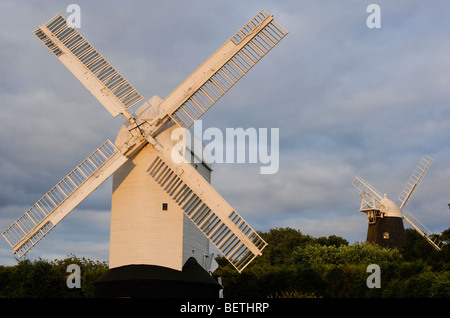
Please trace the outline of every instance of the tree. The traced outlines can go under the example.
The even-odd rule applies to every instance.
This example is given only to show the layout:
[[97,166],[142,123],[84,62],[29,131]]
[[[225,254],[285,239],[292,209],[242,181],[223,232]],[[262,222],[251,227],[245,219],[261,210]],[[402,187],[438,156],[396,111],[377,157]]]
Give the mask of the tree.
[[261,263],[276,265],[291,264],[293,252],[299,247],[304,247],[313,243],[326,246],[335,246],[348,245],[348,241],[340,237],[333,235],[326,237],[315,238],[309,235],[303,235],[300,231],[288,227],[284,228],[277,228],[269,230],[267,233],[259,233],[264,240],[269,244],[263,251],[263,255],[257,258],[250,266],[261,266]]
[[[108,266],[105,262],[95,261],[88,259],[84,258],[79,258],[74,255],[69,255],[68,258],[61,260],[55,260],[52,264],[57,272],[64,276],[64,283],[67,295],[71,295],[73,297],[85,297],[89,298],[95,296],[95,289],[94,282],[102,275],[108,270]],[[70,264],[76,264],[80,267],[81,277],[81,290],[76,288],[70,289],[67,288],[66,283],[67,278],[71,273],[67,273],[67,269]]]
[[314,295],[318,290],[317,297],[325,293],[325,285],[321,283],[321,278],[310,267],[298,268],[293,262],[293,254],[296,249],[300,247],[305,247],[313,243],[334,246],[348,245],[347,241],[334,235],[327,238],[323,237],[317,239],[308,235],[303,235],[300,231],[288,227],[272,229],[265,233],[258,233],[269,244],[264,250],[262,256],[257,257],[241,274],[237,273],[223,257],[216,258],[219,264],[219,268],[214,274],[223,278],[224,292],[224,297],[274,297],[277,295]]
[[406,239],[406,244],[401,248],[401,253],[406,261],[415,262],[419,260],[422,260],[437,270],[450,270],[450,249],[448,245],[450,242],[450,229],[443,231],[441,235],[436,235],[434,236],[445,244],[440,251],[435,250],[418,232],[412,229],[405,229]]
[[[94,283],[108,268],[105,263],[91,261],[84,258],[80,259],[72,255],[65,259],[51,262],[40,259],[33,261],[27,259],[19,261],[17,265],[6,267],[0,267],[0,297],[27,298],[71,298],[94,297],[95,291]],[[66,272],[69,264],[76,264],[80,266],[81,270],[81,289],[74,288],[72,289],[68,288],[66,281],[70,273]]]

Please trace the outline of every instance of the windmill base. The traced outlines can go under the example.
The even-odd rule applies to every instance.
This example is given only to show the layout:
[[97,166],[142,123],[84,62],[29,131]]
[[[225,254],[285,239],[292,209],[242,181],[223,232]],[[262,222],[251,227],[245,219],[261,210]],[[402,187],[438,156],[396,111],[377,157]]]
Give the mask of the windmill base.
[[95,282],[96,292],[96,297],[101,298],[204,298],[219,298],[219,292],[222,287],[215,279],[200,266],[194,258],[189,258],[183,267],[182,271],[179,271],[164,267],[153,265],[129,265],[111,269],[103,275]]
[[381,218],[376,218],[375,222],[369,225],[367,235],[367,242],[376,244],[383,247],[388,248],[401,248],[404,244],[406,240],[404,227],[403,224],[403,219],[399,217],[385,217]]

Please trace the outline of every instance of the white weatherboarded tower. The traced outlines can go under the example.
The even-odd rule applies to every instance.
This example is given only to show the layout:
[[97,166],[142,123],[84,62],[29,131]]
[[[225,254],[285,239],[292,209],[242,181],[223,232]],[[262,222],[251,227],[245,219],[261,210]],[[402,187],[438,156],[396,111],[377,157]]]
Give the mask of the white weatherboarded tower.
[[174,129],[188,129],[199,118],[286,35],[287,31],[276,22],[265,10],[261,10],[170,94],[164,99],[155,96],[145,102],[133,113],[128,110],[144,100],[140,93],[73,27],[59,14],[33,32],[115,118],[121,114],[126,120],[114,142],[106,141],[38,201],[4,232],[3,236],[11,246],[15,254],[22,257],[58,223],[102,183],[113,174],[110,250],[110,270],[98,282],[99,296],[132,296],[216,296],[220,287],[208,273],[211,266],[212,256],[209,251],[209,242],[213,243],[223,256],[240,272],[268,245],[215,190],[209,183],[211,170],[207,162],[195,165],[189,160],[196,152],[187,148],[182,155],[173,149],[171,133]]
[[[213,257],[209,252],[209,241],[206,237],[183,212],[182,208],[174,202],[163,186],[167,186],[171,180],[164,179],[165,183],[158,183],[151,175],[150,164],[156,160],[158,153],[149,144],[132,157],[113,174],[113,186],[111,220],[110,269],[131,264],[155,264],[180,271],[188,259],[192,257],[208,271]],[[162,99],[154,96],[150,101],[146,103],[135,113],[140,116],[156,110]],[[158,140],[161,144],[170,145],[177,142],[171,140],[172,130],[177,129],[176,125],[168,125],[167,129],[160,133]],[[211,169],[208,162],[194,164],[195,169],[209,183]],[[129,125],[124,125],[117,136],[116,144],[120,145],[129,139]],[[185,157],[194,156],[193,150],[187,148]]]
[[403,219],[430,243],[436,250],[440,251],[444,243],[432,237],[432,233],[423,225],[409,212],[403,214],[402,210],[406,205],[412,194],[427,172],[432,163],[432,159],[429,155],[424,155],[400,193],[398,197],[401,206],[387,198],[386,194],[382,195],[378,190],[364,180],[359,176],[355,177],[352,184],[359,192],[362,199],[360,211],[366,214],[368,223],[367,241],[388,248],[400,248],[405,242],[405,236],[403,223]]

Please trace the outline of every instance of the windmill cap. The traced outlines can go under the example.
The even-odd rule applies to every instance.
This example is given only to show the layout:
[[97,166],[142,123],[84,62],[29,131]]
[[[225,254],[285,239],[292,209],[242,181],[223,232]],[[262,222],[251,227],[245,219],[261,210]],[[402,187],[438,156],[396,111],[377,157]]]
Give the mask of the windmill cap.
[[389,199],[385,195],[383,199],[379,202],[386,208],[384,212],[385,212],[385,216],[392,217],[398,217],[402,218],[402,213],[399,207],[399,206]]

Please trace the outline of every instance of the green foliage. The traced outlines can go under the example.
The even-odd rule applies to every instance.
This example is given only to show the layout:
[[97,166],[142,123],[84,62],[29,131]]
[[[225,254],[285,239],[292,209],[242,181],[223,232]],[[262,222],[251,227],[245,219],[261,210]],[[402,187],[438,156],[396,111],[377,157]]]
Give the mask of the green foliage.
[[314,238],[308,235],[303,235],[300,231],[287,227],[289,228],[278,228],[269,230],[267,233],[259,233],[266,242],[270,242],[268,246],[265,248],[262,256],[257,258],[252,264],[252,266],[279,265],[292,264],[292,255],[295,250],[300,247],[301,248],[314,243],[326,246],[335,246],[348,245],[348,241],[334,235],[327,237]]
[[[240,274],[222,257],[215,258],[220,266],[213,275],[223,277],[224,291],[224,298],[302,298],[349,297],[430,298],[450,298],[450,250],[448,246],[450,239],[450,228],[439,235],[439,239],[447,243],[440,252],[435,251],[416,231],[406,229],[407,241],[402,249],[385,249],[373,244],[359,243],[349,244],[345,239],[335,236],[315,238],[292,228],[276,228],[264,233],[259,233],[269,245],[263,250],[263,255],[258,257]],[[40,259],[32,261],[26,259],[18,262],[16,266],[0,266],[0,297],[43,298],[89,298],[95,295],[94,282],[109,269],[106,263],[68,255],[66,259],[50,262]],[[369,274],[366,267],[371,264],[378,264],[381,269],[381,288],[368,288],[366,282]],[[79,264],[81,272],[81,288],[68,288],[66,282],[69,275],[66,268],[71,264]]]
[[[72,255],[63,260],[57,260],[50,262],[40,259],[33,262],[27,259],[18,262],[17,266],[0,266],[0,297],[23,298],[69,298],[94,297],[95,292],[94,281],[109,269],[106,263],[96,262],[84,258],[80,259]],[[81,288],[68,288],[66,283],[67,279],[71,273],[66,271],[69,264],[76,264],[80,266],[81,282]]]
[[450,250],[449,246],[450,240],[450,229],[443,231],[441,235],[436,235],[442,242],[446,243],[441,251],[436,251],[417,231],[410,229],[405,229],[406,237],[406,243],[401,252],[405,260],[413,262],[418,259],[424,260],[426,262],[435,270],[440,271],[450,271]]
[[303,248],[298,247],[294,252],[292,257],[295,264],[303,265],[306,263],[311,264],[316,267],[328,264],[332,265],[347,264],[379,264],[390,261],[395,261],[402,257],[397,249],[384,249],[372,244],[358,242],[352,245],[328,246],[316,244],[310,244]]
[[[335,236],[314,238],[291,228],[281,228],[260,234],[269,244],[260,256],[239,275],[224,259],[219,258],[220,268],[214,273],[223,278],[224,296],[230,298],[259,298],[263,297],[280,298],[335,297],[402,297],[441,298],[450,297],[449,248],[445,245],[441,252],[436,251],[415,231],[407,229],[407,244],[401,249],[386,249],[376,245],[358,242],[349,245],[347,241]],[[381,269],[381,288],[368,288],[366,281],[369,275],[366,267],[371,264],[378,264]],[[445,230],[439,238],[448,243],[450,236],[450,230]]]
[[0,276],[1,286],[0,295],[3,297],[35,297],[35,295],[42,295],[42,297],[48,297],[53,294],[59,292],[59,285],[58,278],[52,268],[51,264],[41,259],[37,259],[33,264],[31,261],[27,260],[20,261],[15,267],[0,267]]

